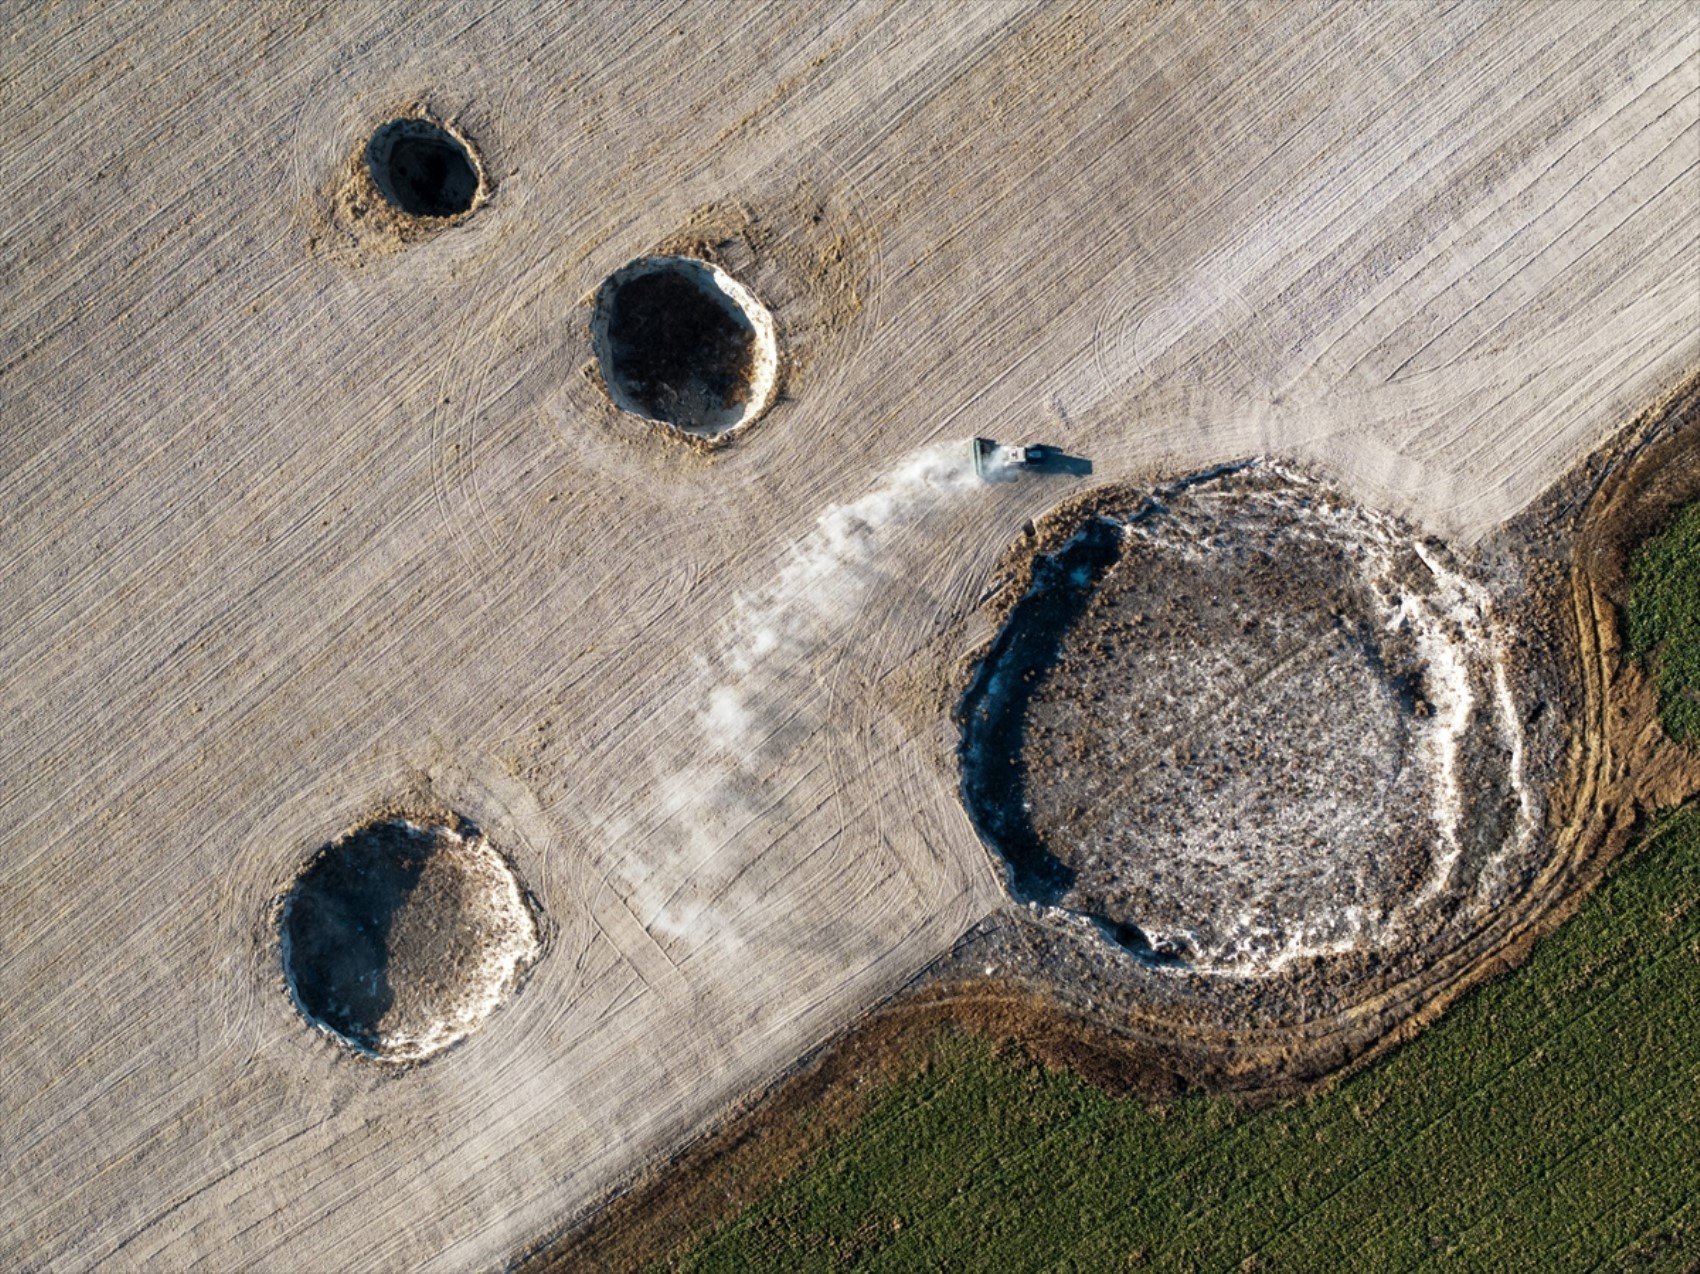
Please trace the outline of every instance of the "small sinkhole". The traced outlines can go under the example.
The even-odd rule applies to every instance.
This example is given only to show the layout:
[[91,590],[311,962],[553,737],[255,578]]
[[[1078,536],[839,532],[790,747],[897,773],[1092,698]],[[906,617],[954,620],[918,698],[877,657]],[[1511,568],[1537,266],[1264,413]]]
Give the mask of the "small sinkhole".
[[539,951],[538,929],[530,901],[506,859],[471,825],[390,818],[360,827],[323,846],[304,867],[283,902],[279,918],[282,966],[292,998],[305,1019],[363,1056],[403,1063],[427,1058],[475,1031],[514,990]]
[[366,149],[366,163],[375,184],[386,201],[402,212],[416,217],[446,218],[461,215],[472,208],[480,189],[480,170],[466,144],[447,129],[426,119],[410,118],[388,121],[375,131]]
[[748,289],[714,264],[689,257],[659,256],[636,259],[608,277],[598,290],[592,320],[593,342],[605,385],[616,407],[696,434],[716,435],[741,427],[758,417],[772,403],[777,379],[777,341],[772,315]]

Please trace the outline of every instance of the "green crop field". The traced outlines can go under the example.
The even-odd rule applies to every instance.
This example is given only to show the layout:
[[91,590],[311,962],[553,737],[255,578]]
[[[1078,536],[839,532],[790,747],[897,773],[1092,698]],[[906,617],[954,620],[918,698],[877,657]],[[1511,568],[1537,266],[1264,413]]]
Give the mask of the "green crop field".
[[1687,1268],[1700,1259],[1700,809],[1663,820],[1567,925],[1539,945],[1523,970],[1475,991],[1417,1041],[1310,1101],[1252,1111],[1224,1099],[1192,1097],[1155,1112],[1139,1101],[1110,1099],[1066,1072],[1046,1072],[973,1036],[944,1033],[930,1045],[922,1073],[888,1083],[860,1118],[767,1196],[676,1260],[685,1270],[872,1269],[1401,1269],[1436,1263],[1482,1269]]
[[1652,665],[1658,680],[1661,719],[1671,737],[1689,743],[1700,743],[1700,501],[1683,508],[1668,528],[1648,542],[1637,555],[1631,567],[1631,592],[1628,627],[1631,646],[1636,655]]

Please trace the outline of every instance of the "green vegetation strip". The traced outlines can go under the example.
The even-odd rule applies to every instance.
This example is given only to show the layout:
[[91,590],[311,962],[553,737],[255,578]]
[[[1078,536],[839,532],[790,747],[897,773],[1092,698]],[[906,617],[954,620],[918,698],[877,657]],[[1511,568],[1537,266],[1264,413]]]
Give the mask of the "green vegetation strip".
[[1645,543],[1631,563],[1631,590],[1628,623],[1632,651],[1654,669],[1658,685],[1660,718],[1668,734],[1675,740],[1700,745],[1700,501],[1687,505],[1663,532]]
[[942,1033],[918,1076],[890,1084],[862,1118],[786,1182],[679,1260],[685,1270],[1112,1269],[1404,1269],[1437,1263],[1482,1269],[1689,1268],[1700,1256],[1700,809],[1662,821],[1636,853],[1517,974],[1474,991],[1435,1027],[1375,1066],[1310,1101],[1250,1112],[1225,1099],[1193,1097],[1158,1110],[1103,1095],[1066,1072],[1046,1072],[973,1036]]

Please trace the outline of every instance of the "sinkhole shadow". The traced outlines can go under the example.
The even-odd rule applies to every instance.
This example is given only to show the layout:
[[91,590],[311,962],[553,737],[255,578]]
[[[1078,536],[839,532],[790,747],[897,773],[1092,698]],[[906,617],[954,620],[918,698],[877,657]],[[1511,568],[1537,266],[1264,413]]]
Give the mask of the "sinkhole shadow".
[[466,146],[446,129],[424,119],[397,119],[377,128],[364,151],[367,167],[380,192],[392,206],[409,215],[428,218],[451,218],[469,211],[476,200],[480,181],[478,168]]
[[418,885],[437,844],[432,832],[399,819],[364,827],[323,847],[303,872],[285,901],[280,922],[287,979],[299,1007],[310,1019],[366,1052],[378,1053],[382,1042],[381,1025],[396,1000],[390,977],[392,928]]
[[652,257],[634,261],[605,280],[598,293],[593,321],[593,339],[610,394],[621,409],[690,431],[711,434],[732,429],[761,411],[772,391],[773,335],[771,321],[751,294],[708,263],[685,257]]
[[1053,554],[1036,560],[1032,585],[1012,611],[965,692],[958,710],[962,731],[961,756],[963,798],[969,812],[1004,861],[1011,891],[1017,901],[1056,907],[1074,884],[1075,872],[1048,850],[1033,828],[1028,795],[1030,777],[1023,756],[1022,737],[1031,703],[1058,659],[1065,634],[1085,612],[1099,581],[1120,557],[1121,527],[1106,518],[1095,518]]
[[1140,962],[1155,966],[1185,966],[1188,952],[1153,942],[1141,927],[1126,920],[1075,909],[1066,900],[1076,881],[1076,871],[1050,851],[1031,821],[1030,776],[1024,756],[1023,737],[1031,705],[1057,663],[1066,634],[1084,616],[1103,578],[1121,559],[1125,526],[1161,513],[1164,507],[1158,499],[1148,499],[1126,522],[1096,515],[1058,549],[1035,560],[1031,587],[1011,611],[964,694],[957,713],[961,731],[960,756],[964,804],[983,836],[1003,862],[1010,893],[1016,903],[1068,910]]

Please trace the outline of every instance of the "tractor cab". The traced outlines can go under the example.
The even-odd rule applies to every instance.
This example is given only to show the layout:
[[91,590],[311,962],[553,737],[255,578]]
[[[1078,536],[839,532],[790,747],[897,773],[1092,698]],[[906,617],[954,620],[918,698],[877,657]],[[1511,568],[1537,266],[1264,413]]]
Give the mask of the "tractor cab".
[[972,457],[976,475],[984,479],[993,476],[996,471],[1014,468],[1043,468],[1057,453],[1055,448],[1042,444],[1018,445],[1003,445],[990,438],[977,437],[972,440]]

